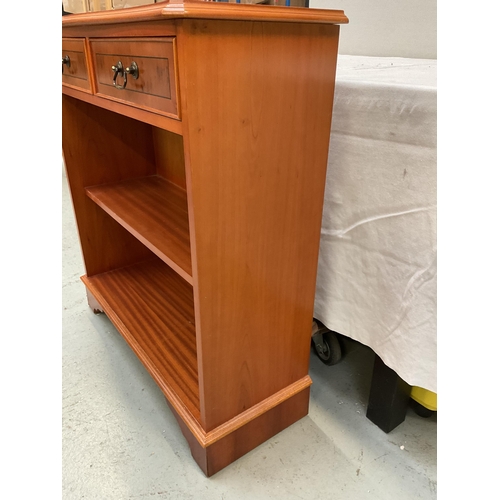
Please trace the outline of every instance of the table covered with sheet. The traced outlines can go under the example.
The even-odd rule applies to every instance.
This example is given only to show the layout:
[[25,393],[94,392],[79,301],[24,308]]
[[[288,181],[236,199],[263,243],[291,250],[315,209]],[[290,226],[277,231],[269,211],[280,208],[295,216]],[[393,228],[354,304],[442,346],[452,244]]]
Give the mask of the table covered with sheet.
[[331,329],[371,347],[388,366],[409,384],[437,392],[436,357],[436,123],[437,109],[436,60],[354,56],[339,56],[324,205],[315,304],[315,317]]

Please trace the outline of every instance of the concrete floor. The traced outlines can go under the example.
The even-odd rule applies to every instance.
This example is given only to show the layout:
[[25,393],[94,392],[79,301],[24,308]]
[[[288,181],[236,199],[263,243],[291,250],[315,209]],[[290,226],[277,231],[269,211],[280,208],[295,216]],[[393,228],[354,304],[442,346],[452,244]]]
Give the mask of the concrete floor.
[[374,353],[364,346],[349,340],[346,358],[334,367],[327,367],[311,352],[310,374],[313,380],[309,415],[209,479],[204,476],[190,455],[190,451],[159,389],[105,315],[94,315],[87,306],[84,287],[79,278],[84,270],[66,179],[63,174],[63,429],[63,496],[64,500],[83,499],[154,499],[252,500],[259,499],[436,499],[437,439],[436,416],[424,420],[409,409],[405,422],[389,434],[385,434],[365,417]]

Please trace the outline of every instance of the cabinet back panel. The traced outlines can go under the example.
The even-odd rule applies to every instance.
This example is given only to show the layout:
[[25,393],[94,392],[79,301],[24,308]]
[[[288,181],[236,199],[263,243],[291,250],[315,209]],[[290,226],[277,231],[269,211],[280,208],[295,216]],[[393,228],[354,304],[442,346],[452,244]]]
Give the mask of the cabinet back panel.
[[181,136],[159,128],[153,127],[153,136],[155,148],[157,174],[169,181],[186,190],[186,176],[184,162],[183,140]]

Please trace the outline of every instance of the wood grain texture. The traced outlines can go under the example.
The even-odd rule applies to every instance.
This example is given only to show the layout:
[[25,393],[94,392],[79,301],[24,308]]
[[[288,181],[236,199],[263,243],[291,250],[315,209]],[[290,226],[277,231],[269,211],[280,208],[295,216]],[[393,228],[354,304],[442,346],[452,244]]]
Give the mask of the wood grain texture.
[[325,25],[220,21],[184,21],[178,37],[178,45],[184,136],[191,232],[202,421],[209,431],[306,375],[308,371],[310,336],[333,97],[339,27]]
[[200,422],[193,300],[192,287],[158,259],[154,258],[137,264],[91,277],[83,276],[82,280],[115,326],[139,358],[179,414],[189,413],[195,421]]
[[195,19],[217,19],[274,21],[279,22],[300,22],[334,24],[343,24],[349,21],[342,10],[332,10],[260,5],[210,2],[190,0],[171,0],[163,2],[159,2],[155,4],[120,10],[76,14],[63,17],[63,26],[92,25],[122,23],[133,23],[166,19],[188,18]]
[[104,210],[135,236],[140,241],[171,267],[184,279],[192,285],[189,229],[186,192],[174,184],[158,176],[149,176],[144,178],[132,179],[125,181],[86,188],[87,195]]
[[[95,40],[90,40],[91,52],[94,63],[96,78],[96,90],[97,94],[145,109],[150,109],[174,117],[178,116],[177,110],[176,77],[173,38],[160,38],[138,39],[130,38]],[[140,70],[138,79],[128,76],[125,89],[116,88],[113,84],[113,73],[111,66],[116,65],[118,61],[122,62],[124,68],[135,62]],[[124,81],[122,76],[117,76],[117,83],[122,86]]]
[[96,106],[113,112],[154,126],[177,134],[182,134],[182,125],[180,120],[162,115],[150,110],[145,110],[130,106],[125,103],[114,101],[85,93],[79,90],[67,87],[63,87],[62,91],[63,95],[69,96]]
[[62,72],[62,84],[79,89],[84,91],[91,92],[91,80],[89,76],[85,46],[85,39],[73,39],[63,38],[62,43],[62,57],[69,57],[69,68],[67,65],[63,65]]

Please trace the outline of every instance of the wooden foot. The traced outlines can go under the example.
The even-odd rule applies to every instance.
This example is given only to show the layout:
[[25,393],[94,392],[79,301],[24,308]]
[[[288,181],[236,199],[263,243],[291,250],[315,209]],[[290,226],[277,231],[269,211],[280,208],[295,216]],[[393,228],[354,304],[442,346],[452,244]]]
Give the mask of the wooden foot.
[[94,314],[98,314],[103,313],[103,309],[95,298],[90,291],[86,287],[87,299],[89,307],[93,310]]
[[407,410],[411,391],[411,386],[399,377],[395,371],[385,365],[379,356],[375,355],[375,361],[367,412],[366,417],[374,423],[386,433],[390,432],[405,420]]
[[[203,446],[196,438],[168,401],[169,406],[176,417],[182,432],[190,447],[192,456],[207,477],[210,477],[300,419],[308,414],[310,388],[308,387],[241,426],[228,433],[220,433],[222,437],[214,441],[209,438],[209,444]],[[213,435],[218,431],[206,434],[208,436]]]

